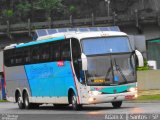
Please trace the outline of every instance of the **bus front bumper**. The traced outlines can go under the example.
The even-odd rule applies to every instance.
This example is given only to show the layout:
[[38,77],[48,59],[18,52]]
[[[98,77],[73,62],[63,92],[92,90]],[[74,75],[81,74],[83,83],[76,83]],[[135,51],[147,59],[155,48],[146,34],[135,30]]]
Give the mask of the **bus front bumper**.
[[138,94],[137,96],[137,92],[127,92],[123,93],[111,94],[102,94],[94,96],[95,95],[91,95],[83,101],[85,105],[86,104],[90,104],[105,103],[109,102],[124,101],[133,100],[137,98]]

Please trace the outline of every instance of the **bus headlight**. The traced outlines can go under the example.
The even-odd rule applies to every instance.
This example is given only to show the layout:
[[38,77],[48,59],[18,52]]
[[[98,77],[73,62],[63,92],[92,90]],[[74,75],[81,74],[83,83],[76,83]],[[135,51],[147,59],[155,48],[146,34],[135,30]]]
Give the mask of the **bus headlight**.
[[89,94],[96,96],[101,94],[101,92],[97,91],[89,91]]
[[137,88],[136,87],[132,87],[127,91],[132,92],[136,92],[137,90]]

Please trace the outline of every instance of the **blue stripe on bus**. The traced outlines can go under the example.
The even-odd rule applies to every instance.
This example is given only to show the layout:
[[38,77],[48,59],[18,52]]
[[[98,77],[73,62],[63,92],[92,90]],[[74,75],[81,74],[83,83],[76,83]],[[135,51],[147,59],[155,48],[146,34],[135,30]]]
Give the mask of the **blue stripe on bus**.
[[55,41],[62,40],[66,39],[65,38],[63,35],[62,37],[52,38],[45,40],[39,40],[31,42],[18,45],[15,47],[18,48],[28,46],[39,44],[44,43]]
[[33,96],[34,96],[47,97],[45,96],[53,97],[57,96],[62,97],[68,96],[68,92],[69,88],[72,88],[75,92],[76,94],[76,90],[74,82],[74,78],[72,72],[71,66],[69,61],[65,61],[64,64],[64,66],[58,66],[57,62],[42,63],[40,64],[25,65],[26,73],[28,77],[28,80],[29,82],[32,95]]

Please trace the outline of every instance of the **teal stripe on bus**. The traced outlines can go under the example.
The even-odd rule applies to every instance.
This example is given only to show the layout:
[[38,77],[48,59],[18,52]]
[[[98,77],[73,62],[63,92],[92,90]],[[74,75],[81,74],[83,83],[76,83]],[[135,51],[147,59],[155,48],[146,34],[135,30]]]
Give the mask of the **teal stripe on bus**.
[[16,48],[19,48],[33,45],[45,43],[56,41],[60,40],[64,40],[66,38],[64,36],[60,36],[62,37],[52,38],[45,40],[40,40],[26,43],[19,45],[16,46]]
[[136,87],[136,82],[135,84],[129,85],[116,86],[110,87],[106,88],[108,87],[102,89],[102,90],[99,91],[107,94],[115,94],[115,92],[116,90],[116,93],[120,93],[128,91],[131,87]]

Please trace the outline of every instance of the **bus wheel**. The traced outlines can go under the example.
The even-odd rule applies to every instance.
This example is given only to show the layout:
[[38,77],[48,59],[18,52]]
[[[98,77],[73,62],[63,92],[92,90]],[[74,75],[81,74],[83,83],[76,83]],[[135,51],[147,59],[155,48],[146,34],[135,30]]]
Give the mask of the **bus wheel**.
[[72,92],[71,102],[73,110],[80,110],[82,107],[82,105],[78,104],[77,101],[76,95],[73,93]]
[[115,108],[120,108],[122,104],[122,101],[115,101],[117,102],[112,102],[112,106]]
[[22,100],[22,98],[20,94],[18,94],[17,99],[17,101],[19,109],[24,109],[24,104]]
[[29,102],[28,94],[26,92],[24,95],[24,105],[25,109],[30,109],[31,108],[31,104]]

